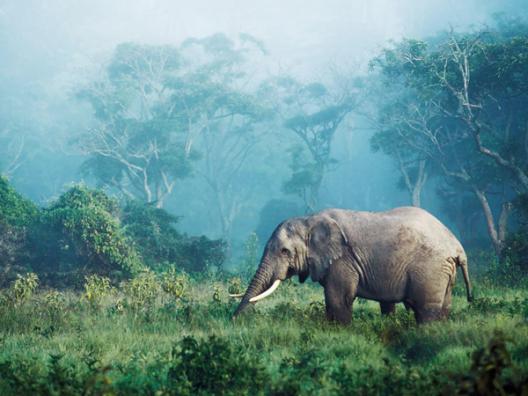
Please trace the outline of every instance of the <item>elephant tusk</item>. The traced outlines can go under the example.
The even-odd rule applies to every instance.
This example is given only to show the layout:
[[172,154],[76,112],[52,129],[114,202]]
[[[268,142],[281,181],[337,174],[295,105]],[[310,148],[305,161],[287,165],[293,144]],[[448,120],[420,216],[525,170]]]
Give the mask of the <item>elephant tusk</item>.
[[243,293],[233,294],[229,293],[229,297],[234,298],[239,298],[243,297],[245,293]]
[[276,280],[275,280],[271,287],[267,290],[259,295],[256,296],[251,298],[251,299],[248,301],[253,303],[265,298],[270,295],[276,290],[279,285],[281,281],[278,279]]

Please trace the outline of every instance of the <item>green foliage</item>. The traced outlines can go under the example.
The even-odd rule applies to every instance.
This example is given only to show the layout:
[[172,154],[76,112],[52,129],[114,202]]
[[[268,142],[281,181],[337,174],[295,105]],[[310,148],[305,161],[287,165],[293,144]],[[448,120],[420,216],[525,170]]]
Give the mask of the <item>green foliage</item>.
[[13,189],[6,178],[0,175],[0,223],[5,223],[12,226],[25,227],[32,225],[33,223],[38,217],[39,212],[37,207],[30,201],[24,198]]
[[134,243],[145,262],[150,268],[161,270],[166,269],[168,264],[176,266],[176,268],[191,272],[200,272],[212,265],[220,267],[225,259],[225,242],[221,240],[211,240],[205,237],[190,237],[184,234],[180,234],[174,227],[179,218],[170,215],[166,210],[136,201],[131,201],[124,207],[122,224],[126,234]]
[[54,323],[58,323],[63,318],[65,314],[66,304],[66,299],[63,293],[56,290],[49,290],[44,296],[44,306],[50,318]]
[[38,276],[34,273],[28,273],[24,276],[18,274],[16,279],[10,290],[10,295],[12,300],[15,305],[19,305],[24,303],[28,301],[32,296],[39,285],[39,281]]
[[26,231],[19,227],[12,226],[0,220],[0,287],[5,286],[10,283],[17,272],[22,272],[26,270],[26,266],[29,259],[26,242]]
[[6,285],[12,281],[16,273],[28,270],[28,266],[32,252],[27,239],[28,229],[33,226],[38,219],[39,215],[39,210],[32,202],[24,198],[14,190],[5,177],[0,176],[0,286]]
[[108,296],[111,293],[112,289],[109,278],[99,276],[96,274],[85,277],[84,292],[83,296],[85,300],[89,303],[92,308],[96,308],[99,307],[104,298]]
[[220,268],[226,257],[226,253],[227,245],[225,241],[221,239],[216,240],[212,240],[204,236],[198,237],[187,237],[184,244],[181,245],[181,267],[185,270],[191,272],[203,272],[213,267]]
[[[426,41],[405,39],[384,50],[370,63],[380,82],[374,101],[376,105],[376,131],[371,140],[372,148],[382,151],[394,159],[409,190],[413,190],[413,186],[423,187],[423,178],[416,177],[418,166],[425,167],[429,176],[441,176],[438,185],[444,199],[448,195],[455,197],[468,194],[474,202],[471,206],[479,208],[481,218],[487,213],[489,236],[497,256],[501,256],[504,245],[502,226],[499,213],[517,196],[517,191],[526,191],[528,187],[527,169],[528,161],[525,148],[520,142],[524,141],[527,119],[526,113],[521,111],[528,103],[526,86],[528,66],[528,38],[526,23],[516,23],[508,26],[503,23],[476,31],[442,33]],[[469,234],[471,227],[458,220],[458,225],[470,228],[461,232]],[[499,199],[493,192],[499,190],[504,192]],[[464,219],[469,217],[463,205],[459,211],[464,211]],[[510,240],[517,247],[523,242]]]
[[192,337],[184,337],[179,345],[173,352],[173,358],[175,362],[168,370],[169,388],[176,394],[192,394],[205,395],[209,394],[224,395],[236,395],[261,394],[266,379],[263,368],[255,356],[250,356],[240,347],[220,338],[212,336],[206,340],[199,341]]
[[[413,315],[399,306],[394,316],[381,318],[378,303],[368,301],[355,305],[353,322],[346,327],[326,322],[321,289],[310,285],[290,285],[288,281],[270,298],[260,303],[235,321],[230,320],[238,301],[226,301],[221,291],[228,289],[229,283],[207,278],[202,284],[190,280],[177,304],[157,297],[170,293],[163,290],[164,276],[148,272],[131,281],[121,284],[100,303],[109,310],[86,310],[84,293],[61,293],[51,290],[35,293],[25,304],[0,303],[0,394],[228,394],[327,395],[350,394],[380,395],[391,394],[456,394],[482,386],[519,393],[528,377],[526,311],[527,291],[525,287],[508,288],[475,280],[475,287],[482,291],[474,304],[468,305],[463,294],[455,294],[450,319],[416,327]],[[495,336],[497,328],[509,338]]]
[[178,273],[173,266],[168,269],[168,270],[161,275],[161,287],[164,292],[169,295],[176,300],[181,299],[189,285],[189,280],[185,273]]
[[183,242],[183,237],[174,227],[178,221],[177,217],[171,215],[165,210],[137,201],[129,201],[123,209],[122,218],[122,225],[127,236],[134,241],[141,256],[147,265],[152,268],[164,262],[175,263],[180,263],[180,246]]
[[469,374],[462,378],[457,394],[482,395],[499,395],[514,394],[523,395],[528,392],[528,377],[521,379],[511,377],[512,361],[511,356],[507,348],[507,342],[512,342],[500,332],[497,331],[486,346],[476,351],[472,354],[472,363]]
[[142,264],[136,251],[122,231],[118,217],[119,208],[117,202],[109,197],[101,191],[91,190],[83,186],[75,186],[70,189],[48,208],[44,209],[39,229],[33,236],[39,252],[38,269],[43,272],[70,272],[84,274],[96,273],[107,276],[121,277],[133,275],[141,268]]
[[126,306],[132,309],[133,312],[148,311],[152,306],[160,293],[160,285],[156,276],[152,271],[144,270],[135,277],[126,283],[123,288],[126,301]]

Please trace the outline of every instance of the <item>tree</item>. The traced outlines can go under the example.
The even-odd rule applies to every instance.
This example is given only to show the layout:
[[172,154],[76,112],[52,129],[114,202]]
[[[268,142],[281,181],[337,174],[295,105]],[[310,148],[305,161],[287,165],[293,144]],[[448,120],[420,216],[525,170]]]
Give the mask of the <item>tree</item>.
[[324,176],[337,161],[331,157],[331,144],[337,129],[347,114],[355,107],[357,102],[356,91],[347,90],[332,92],[323,84],[319,82],[303,84],[290,77],[279,77],[265,82],[261,88],[263,94],[273,97],[276,102],[276,111],[281,115],[285,128],[295,134],[301,143],[291,147],[291,163],[292,177],[284,184],[283,189],[286,193],[297,195],[303,199],[307,212],[312,212],[316,210],[318,203],[318,195]]
[[169,85],[172,89],[171,105],[175,108],[185,109],[182,114],[188,126],[187,150],[196,146],[202,155],[202,159],[197,165],[197,173],[203,178],[211,195],[206,196],[208,202],[213,202],[222,237],[230,241],[233,223],[255,193],[256,184],[248,161],[270,129],[261,127],[267,115],[265,108],[259,104],[252,87],[257,79],[254,75],[249,73],[249,58],[255,61],[265,55],[265,50],[259,41],[246,34],[239,35],[238,40],[232,40],[221,33],[201,39],[189,39],[182,44],[181,51],[188,60],[186,73],[172,80]]
[[121,216],[124,233],[134,244],[145,264],[151,268],[158,269],[166,269],[170,265],[191,272],[202,272],[210,265],[220,266],[225,259],[225,242],[221,240],[211,240],[204,236],[196,237],[191,237],[177,231],[175,227],[179,219],[161,208],[157,208],[137,201],[129,201],[123,209]]
[[120,225],[118,202],[101,191],[89,189],[83,186],[74,186],[61,196],[49,207],[43,210],[38,225],[31,230],[31,242],[35,255],[32,268],[50,283],[57,283],[61,276],[65,276],[68,283],[74,282],[79,284],[85,275],[95,273],[120,279],[134,275],[143,268],[143,263],[131,241],[125,234]]
[[27,238],[28,230],[38,221],[39,211],[37,207],[30,201],[26,199],[16,192],[5,177],[0,176],[0,286],[7,283],[14,278],[15,273],[27,270],[27,266],[33,253],[28,244]]
[[[389,82],[392,77],[397,83],[389,86],[400,94],[396,96],[396,103],[406,103],[406,98],[411,97],[399,118],[390,120],[389,136],[396,140],[418,158],[427,158],[443,175],[447,184],[457,191],[463,190],[472,192],[480,205],[487,225],[488,232],[496,253],[500,257],[507,232],[507,222],[511,207],[511,201],[518,191],[526,190],[525,178],[527,163],[526,149],[516,142],[527,140],[526,115],[518,110],[528,103],[526,91],[528,37],[522,28],[518,35],[506,34],[499,30],[493,32],[481,31],[473,33],[441,35],[431,43],[405,40],[391,49],[385,50],[375,61]],[[379,141],[386,145],[390,140],[385,132],[381,132]]]
[[172,114],[174,110],[168,103],[171,94],[167,84],[168,78],[180,71],[181,59],[178,49],[170,46],[145,46],[129,43],[118,46],[104,72],[104,77],[79,92],[79,97],[90,102],[94,110],[95,124],[82,138],[80,146],[88,158],[83,165],[83,171],[95,178],[99,185],[116,189],[128,198],[137,198],[149,203],[154,203],[158,207],[162,207],[166,199],[173,191],[177,180],[189,176],[191,169],[191,163],[197,156],[185,147],[186,127],[183,119]]

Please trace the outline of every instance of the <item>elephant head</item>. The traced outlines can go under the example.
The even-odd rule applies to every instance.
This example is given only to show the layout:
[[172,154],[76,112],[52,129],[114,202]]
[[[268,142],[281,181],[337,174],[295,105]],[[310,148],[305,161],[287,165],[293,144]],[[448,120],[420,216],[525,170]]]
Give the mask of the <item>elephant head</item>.
[[323,283],[328,269],[334,260],[342,256],[348,245],[347,238],[338,223],[332,218],[326,215],[313,215],[315,216],[293,218],[285,221],[276,228],[267,243],[257,271],[245,293],[236,297],[242,296],[242,300],[234,314],[235,318],[250,303],[256,302],[272,294],[282,281],[298,274],[301,284],[310,276],[314,282]]

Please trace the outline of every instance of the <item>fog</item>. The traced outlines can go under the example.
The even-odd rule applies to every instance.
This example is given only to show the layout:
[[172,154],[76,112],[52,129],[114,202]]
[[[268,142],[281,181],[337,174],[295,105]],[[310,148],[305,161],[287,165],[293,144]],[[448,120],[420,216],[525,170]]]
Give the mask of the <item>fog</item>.
[[[396,0],[254,1],[234,0],[154,1],[150,0],[80,1],[0,1],[0,128],[3,148],[0,168],[18,190],[41,205],[46,205],[74,183],[82,182],[95,187],[97,182],[79,171],[87,156],[76,144],[80,136],[93,126],[93,110],[88,103],[78,100],[77,92],[102,74],[116,47],[121,43],[178,46],[189,37],[203,38],[221,32],[234,39],[241,33],[247,33],[263,43],[268,53],[260,59],[249,59],[250,71],[263,79],[285,73],[303,82],[320,81],[331,84],[336,76],[365,76],[369,71],[369,61],[385,47],[404,38],[424,39],[441,31],[478,29],[491,21],[496,14],[515,16],[527,13],[528,1],[482,0]],[[236,202],[237,211],[228,230],[223,229],[207,198],[210,193],[200,177],[200,166],[197,162],[191,176],[179,181],[164,207],[181,218],[178,228],[191,234],[230,239],[234,246],[240,245],[259,225],[260,211],[269,200],[282,199],[302,205],[298,197],[285,194],[281,186],[290,176],[288,151],[291,141],[279,134],[279,138],[267,136],[267,145],[251,153],[243,167],[249,174],[240,173],[237,180],[252,183],[258,178],[260,185]],[[361,114],[352,111],[338,128],[330,150],[336,164],[324,176],[316,209],[335,206],[361,210],[381,210],[409,204],[409,194],[397,186],[400,176],[393,160],[384,154],[372,152],[369,141],[373,129]],[[423,206],[445,220],[433,182],[423,195]],[[260,165],[250,168],[257,155]],[[224,199],[234,199],[231,191]]]

